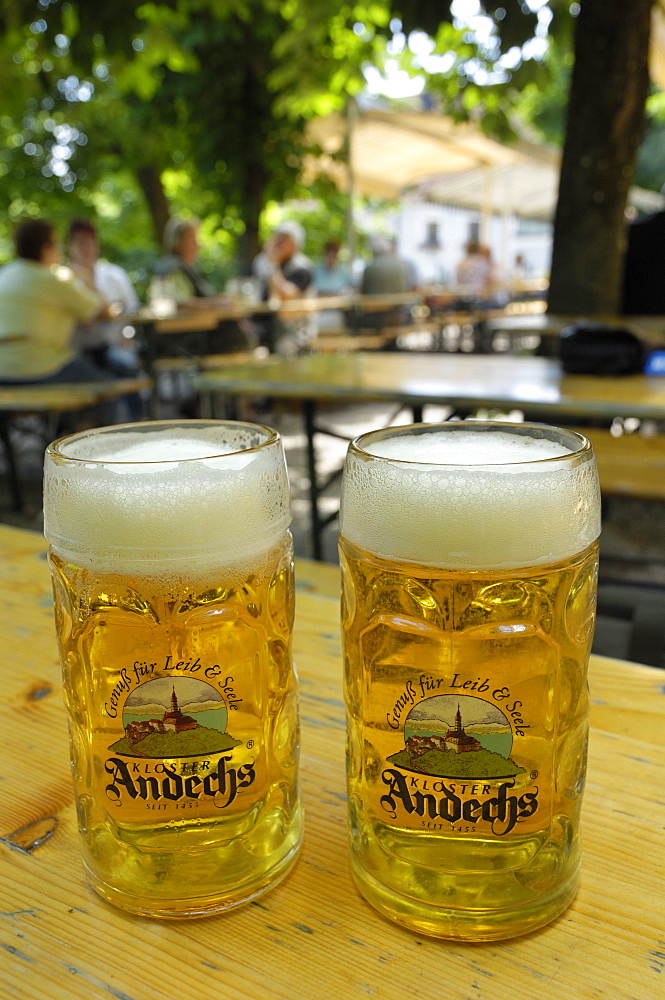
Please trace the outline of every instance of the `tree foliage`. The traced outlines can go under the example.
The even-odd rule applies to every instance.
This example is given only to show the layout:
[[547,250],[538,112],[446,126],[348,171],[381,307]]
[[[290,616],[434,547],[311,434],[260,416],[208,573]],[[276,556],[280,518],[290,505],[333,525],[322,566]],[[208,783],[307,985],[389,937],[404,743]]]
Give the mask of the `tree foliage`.
[[[518,110],[550,140],[565,129],[563,113],[579,11],[599,4],[599,17],[609,19],[622,0],[477,0],[476,11],[463,23],[452,0],[257,0],[120,0],[92,5],[84,0],[0,0],[0,86],[7,98],[3,103],[0,204],[9,219],[46,210],[57,219],[83,211],[100,214],[114,240],[141,248],[155,247],[169,212],[205,215],[205,234],[218,256],[229,258],[238,240],[246,264],[258,246],[261,212],[267,204],[287,197],[322,194],[304,190],[300,178],[307,147],[304,126],[311,116],[343,108],[347,98],[363,89],[365,66],[393,60],[412,74],[426,74],[428,97],[450,115],[473,120],[497,137],[514,136]],[[592,103],[604,101],[602,82],[594,82],[585,98]],[[621,177],[633,169],[619,150]],[[652,0],[639,0],[641,18]]]
[[[68,202],[94,205],[93,188],[107,182],[110,159],[132,175],[132,194],[145,201],[153,223],[153,239],[158,239],[169,211],[193,211],[212,219],[222,245],[235,238],[246,239],[245,258],[251,257],[258,245],[260,212],[266,203],[299,193],[303,156],[309,151],[304,138],[305,118],[328,108],[343,106],[345,95],[362,86],[362,65],[372,49],[374,34],[360,36],[352,27],[368,11],[355,5],[295,0],[202,0],[137,3],[121,0],[109,5],[39,0],[44,13],[35,20],[33,4],[20,0],[16,7],[0,8],[5,37],[0,56],[0,79],[10,80],[14,103],[2,122],[9,150],[0,168],[14,183],[4,190],[7,213],[13,218],[43,204],[58,205],[62,195],[77,194]],[[385,27],[387,11],[384,3],[372,5],[376,19]]]

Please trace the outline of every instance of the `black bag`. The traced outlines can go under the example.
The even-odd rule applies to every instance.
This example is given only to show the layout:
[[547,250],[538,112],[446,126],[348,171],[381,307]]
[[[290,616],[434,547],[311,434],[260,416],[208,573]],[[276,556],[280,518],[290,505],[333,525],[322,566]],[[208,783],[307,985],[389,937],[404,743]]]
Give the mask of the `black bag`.
[[626,328],[608,326],[601,323],[579,322],[563,328],[560,335],[560,355],[564,372],[568,374],[587,374],[607,376],[635,374],[643,371],[648,351],[636,335]]

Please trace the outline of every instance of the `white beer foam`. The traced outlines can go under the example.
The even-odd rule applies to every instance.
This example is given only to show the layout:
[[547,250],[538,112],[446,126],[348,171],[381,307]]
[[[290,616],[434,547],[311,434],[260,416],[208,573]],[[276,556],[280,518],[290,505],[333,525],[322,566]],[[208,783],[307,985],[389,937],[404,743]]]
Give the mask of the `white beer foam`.
[[536,461],[563,456],[570,453],[570,449],[555,441],[543,438],[527,437],[517,437],[507,432],[475,433],[466,430],[460,433],[450,432],[434,432],[413,437],[397,436],[378,441],[369,447],[371,454],[408,462],[460,466],[495,465]]
[[55,550],[77,564],[107,571],[190,572],[215,567],[252,565],[280,540],[291,521],[288,479],[281,445],[256,446],[268,437],[245,424],[208,424],[199,427],[186,425],[154,427],[149,433],[123,428],[106,430],[63,442],[60,447],[66,461],[47,455],[45,470],[45,534]]
[[352,450],[347,457],[340,518],[341,533],[354,545],[385,558],[453,569],[512,569],[562,561],[587,547],[600,533],[600,496],[594,463],[585,458],[568,459],[577,439],[571,438],[571,448],[546,438],[513,434],[501,430],[473,431],[460,424],[453,430],[414,435],[396,433],[388,439],[361,442],[362,449],[376,457],[368,460]]

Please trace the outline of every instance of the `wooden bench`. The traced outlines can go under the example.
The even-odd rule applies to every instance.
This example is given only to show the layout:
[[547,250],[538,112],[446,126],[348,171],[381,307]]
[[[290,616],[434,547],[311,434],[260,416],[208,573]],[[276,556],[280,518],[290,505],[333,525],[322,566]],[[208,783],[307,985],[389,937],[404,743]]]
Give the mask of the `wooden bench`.
[[635,433],[615,437],[607,430],[595,428],[576,427],[575,430],[589,438],[593,446],[597,462],[602,493],[608,496],[621,496],[642,499],[665,500],[665,434],[646,436]]
[[10,422],[20,415],[37,414],[46,417],[45,437],[56,437],[58,420],[62,414],[77,411],[115,399],[121,396],[151,388],[151,381],[143,376],[135,378],[83,383],[66,383],[39,385],[0,385],[0,437],[6,453],[10,478],[10,488],[14,509],[20,512],[23,508],[23,498],[18,470],[18,462],[11,439]]
[[215,354],[183,357],[179,356],[167,356],[156,359],[154,363],[154,370],[156,374],[178,374],[223,368],[229,366],[242,364],[256,361],[257,357],[268,356],[263,354],[257,355],[256,351],[239,351],[222,354]]
[[[332,353],[380,350],[400,340],[408,343],[408,337],[416,338],[426,334],[431,345],[435,345],[440,332],[440,323],[415,318],[412,322],[399,325],[386,325],[381,328],[364,327],[360,321],[355,334],[347,329],[320,330],[308,347],[314,353]],[[433,346],[424,348],[420,345],[415,349],[420,350],[434,349]]]
[[362,350],[379,350],[388,343],[390,338],[383,333],[364,334],[352,335],[348,331],[326,330],[321,330],[310,343],[309,348],[314,353],[327,353],[350,352]]

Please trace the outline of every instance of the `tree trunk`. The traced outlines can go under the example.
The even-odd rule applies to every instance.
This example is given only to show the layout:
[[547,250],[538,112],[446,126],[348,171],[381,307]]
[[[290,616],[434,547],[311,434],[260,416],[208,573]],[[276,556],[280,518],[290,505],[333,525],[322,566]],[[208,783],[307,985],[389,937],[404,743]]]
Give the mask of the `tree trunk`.
[[[237,251],[240,274],[252,274],[252,262],[260,250],[260,219],[265,204],[267,179],[264,158],[264,139],[254,136],[248,137],[241,168],[241,207],[245,230],[238,242]],[[266,122],[270,121],[272,98],[266,94],[265,79],[268,69],[268,58],[257,52],[255,58],[249,62],[245,70],[242,89],[242,105],[248,112],[249,120],[259,125],[261,137],[265,134]],[[247,43],[251,45],[251,37],[247,37]]]
[[575,39],[575,60],[571,83],[566,134],[555,223],[548,309],[551,313],[577,315],[616,314],[620,304],[625,227],[624,211],[644,122],[644,107],[649,85],[648,60],[652,0],[581,0]]
[[162,246],[165,227],[170,217],[170,209],[161,180],[161,171],[154,163],[137,168],[137,177],[146,200],[153,225],[155,237],[158,245]]
[[259,232],[260,217],[264,204],[265,183],[263,177],[263,171],[260,164],[253,165],[246,162],[243,183],[243,196],[242,205],[245,228],[244,233],[239,237],[237,246],[238,266],[242,275],[248,275],[252,273],[252,263],[261,248]]

